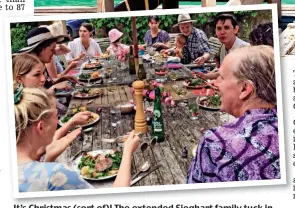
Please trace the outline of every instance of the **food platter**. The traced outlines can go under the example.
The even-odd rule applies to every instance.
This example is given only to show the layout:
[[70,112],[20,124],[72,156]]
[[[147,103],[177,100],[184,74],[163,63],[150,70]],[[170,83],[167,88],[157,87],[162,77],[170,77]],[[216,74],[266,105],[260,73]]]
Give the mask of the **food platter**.
[[101,74],[98,72],[94,72],[92,73],[81,73],[78,77],[79,80],[82,81],[88,81],[89,78],[91,79],[89,81],[93,81],[98,79],[101,78]]
[[189,79],[183,82],[183,85],[187,87],[187,88],[194,89],[198,89],[203,88],[208,85],[207,84],[203,79],[196,78],[198,79],[193,78],[195,79]]
[[[204,109],[208,110],[212,110],[216,111],[220,110],[220,103],[221,105],[220,96],[217,94],[213,94],[215,95],[200,98],[200,101],[199,106]],[[218,105],[214,105],[210,103],[214,102],[212,103],[218,103]]]
[[[80,127],[86,127],[90,126],[94,124],[100,120],[100,116],[97,114],[92,112],[92,116],[91,117],[88,121],[88,124],[83,125]],[[58,124],[61,126],[62,126],[67,122],[77,113],[79,113],[77,112],[75,113],[74,113],[70,115],[66,115],[62,117],[58,120]]]
[[85,153],[74,160],[72,164],[73,169],[82,177],[87,180],[95,180],[97,181],[109,179],[114,177],[117,175],[122,158],[122,156],[121,152],[114,150],[108,149],[104,149],[106,150],[97,150]]
[[91,63],[86,63],[83,67],[84,70],[89,70],[98,69],[102,68],[102,66],[100,62],[93,62]]
[[93,98],[101,95],[105,92],[104,91],[103,89],[95,88],[81,88],[83,89],[78,89],[73,92],[73,96],[76,98],[82,98],[80,99],[86,98],[84,99]]

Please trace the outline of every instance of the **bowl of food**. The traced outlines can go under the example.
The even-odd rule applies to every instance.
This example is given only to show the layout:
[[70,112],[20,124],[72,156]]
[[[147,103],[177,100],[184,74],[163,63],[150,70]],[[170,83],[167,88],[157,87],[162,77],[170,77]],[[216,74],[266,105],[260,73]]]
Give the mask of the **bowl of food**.
[[115,103],[116,108],[120,109],[121,113],[129,113],[133,112],[134,108],[134,105],[127,101],[119,101]]

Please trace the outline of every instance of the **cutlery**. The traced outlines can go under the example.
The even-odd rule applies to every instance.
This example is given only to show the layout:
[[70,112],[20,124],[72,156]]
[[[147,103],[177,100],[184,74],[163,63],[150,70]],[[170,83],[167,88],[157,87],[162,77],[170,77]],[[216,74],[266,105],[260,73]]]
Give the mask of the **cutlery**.
[[78,156],[89,151],[90,151],[91,148],[89,148],[85,150],[81,150],[72,157],[69,161],[70,162],[74,161]]
[[130,186],[132,186],[141,180],[154,171],[158,169],[161,165],[160,164],[155,166],[149,171],[144,173],[140,176],[136,178],[131,181]]
[[88,104],[91,104],[94,100],[90,100],[86,103]]
[[133,176],[132,175],[132,179],[134,179],[138,177],[141,173],[145,172],[150,168],[150,164],[149,161],[146,161],[146,162],[142,164],[138,172]]

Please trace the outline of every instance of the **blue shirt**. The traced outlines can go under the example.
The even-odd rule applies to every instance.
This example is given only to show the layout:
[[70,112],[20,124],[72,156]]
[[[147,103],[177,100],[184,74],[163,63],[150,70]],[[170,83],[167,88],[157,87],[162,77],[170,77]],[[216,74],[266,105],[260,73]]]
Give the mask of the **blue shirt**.
[[92,186],[88,183],[75,171],[66,165],[60,163],[52,162],[41,162],[33,161],[18,166],[18,174],[19,192],[47,191],[63,190],[86,189],[92,188]]

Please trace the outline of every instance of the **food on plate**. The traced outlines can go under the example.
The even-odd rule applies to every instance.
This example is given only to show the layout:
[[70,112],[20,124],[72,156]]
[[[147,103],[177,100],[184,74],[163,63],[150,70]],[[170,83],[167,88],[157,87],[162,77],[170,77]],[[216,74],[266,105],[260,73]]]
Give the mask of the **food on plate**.
[[214,95],[206,97],[200,100],[200,105],[205,107],[212,108],[219,108],[221,104],[221,98],[219,94],[215,93]]
[[110,150],[112,151],[107,151],[106,153],[98,154],[86,153],[82,156],[80,161],[78,165],[80,172],[83,177],[91,179],[92,178],[97,179],[109,176],[112,176],[117,174],[119,169],[122,158],[122,156],[121,152],[114,150]]
[[91,74],[87,73],[81,73],[78,78],[81,79],[86,80],[91,78]]
[[104,90],[103,92],[103,89],[95,88],[81,88],[83,89],[79,89],[74,92],[74,96],[80,98],[95,96],[103,94]]
[[[60,119],[60,122],[63,124],[67,122],[76,114],[80,112],[87,111],[87,108],[84,106],[80,106],[82,107],[77,107],[71,110],[73,111],[69,113]],[[98,119],[99,119],[99,115],[95,113],[92,113],[90,118],[88,120],[88,124],[91,124]]]
[[165,75],[166,73],[166,72],[165,68],[159,68],[155,69],[155,74],[160,75]]
[[93,62],[91,63],[86,63],[84,67],[85,69],[100,68],[102,67],[100,62]]
[[100,76],[99,72],[95,72],[91,74],[91,78],[94,79],[101,77]]
[[202,87],[207,84],[205,82],[205,81],[199,78],[193,78],[189,79],[185,81],[185,85],[188,87],[194,87],[192,88]]

